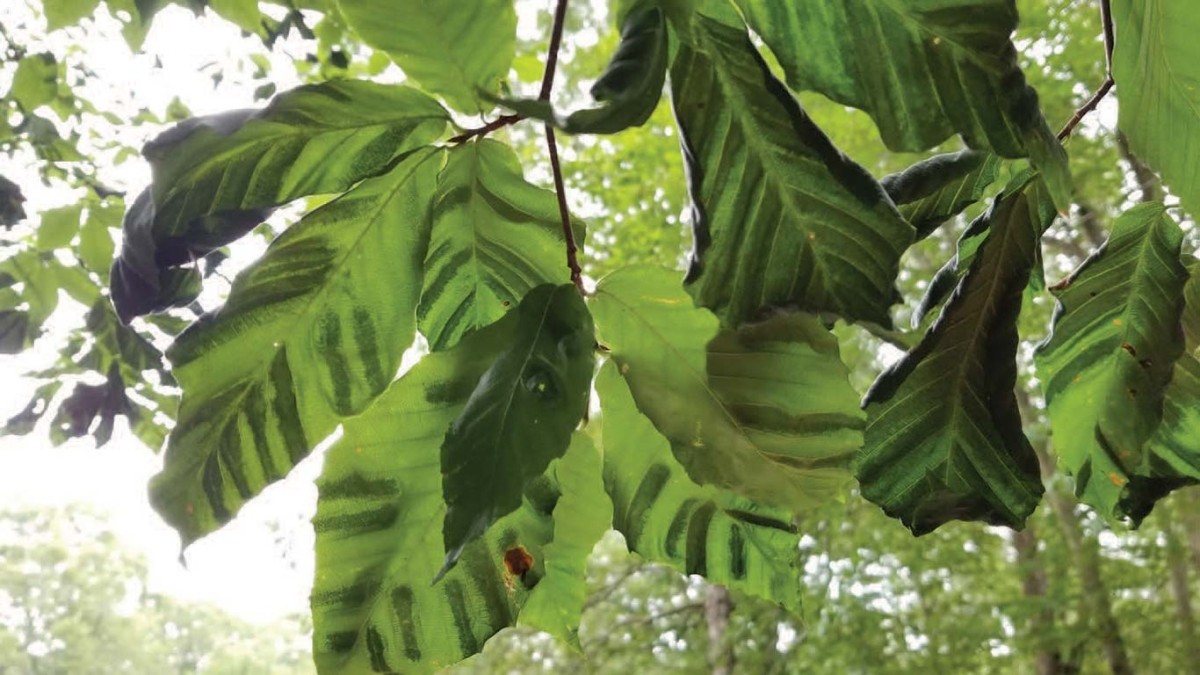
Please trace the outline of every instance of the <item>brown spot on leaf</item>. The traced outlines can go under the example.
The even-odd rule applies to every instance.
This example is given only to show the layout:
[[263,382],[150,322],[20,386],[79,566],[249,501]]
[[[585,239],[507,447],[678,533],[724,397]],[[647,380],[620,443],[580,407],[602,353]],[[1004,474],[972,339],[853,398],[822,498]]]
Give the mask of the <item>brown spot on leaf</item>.
[[1132,344],[1126,342],[1121,344],[1121,348],[1132,356],[1136,358],[1137,354],[1136,350]]
[[1149,359],[1143,359],[1139,361],[1139,365],[1144,369],[1149,370],[1152,366],[1152,361]]
[[505,566],[510,575],[517,577],[522,577],[531,570],[534,562],[533,556],[522,546],[518,544],[505,552],[504,557]]
[[1120,475],[1115,472],[1111,472],[1108,476],[1110,481],[1117,487],[1123,487],[1128,481],[1127,479]]

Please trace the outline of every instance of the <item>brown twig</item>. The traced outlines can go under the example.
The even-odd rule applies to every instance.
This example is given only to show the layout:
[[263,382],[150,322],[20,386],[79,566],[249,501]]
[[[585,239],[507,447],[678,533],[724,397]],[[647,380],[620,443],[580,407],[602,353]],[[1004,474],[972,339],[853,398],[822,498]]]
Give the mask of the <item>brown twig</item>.
[[1100,6],[1103,29],[1103,35],[1105,54],[1106,75],[1104,81],[1088,101],[1078,109],[1065,126],[1058,132],[1057,137],[1059,141],[1065,140],[1085,116],[1094,110],[1115,84],[1112,73],[1112,58],[1114,42],[1114,31],[1111,13],[1110,0],[1100,0]]
[[463,133],[449,139],[449,143],[460,144],[476,137],[483,136],[502,127],[509,126],[525,118],[523,116],[515,114],[503,115],[483,126],[467,130]]
[[[582,279],[582,271],[577,259],[577,247],[572,230],[554,129],[550,122],[544,125],[554,182],[566,248],[567,265],[571,273],[571,280],[582,296],[587,294]],[[557,0],[546,64],[538,100],[548,101],[552,90],[562,36],[568,0]]]

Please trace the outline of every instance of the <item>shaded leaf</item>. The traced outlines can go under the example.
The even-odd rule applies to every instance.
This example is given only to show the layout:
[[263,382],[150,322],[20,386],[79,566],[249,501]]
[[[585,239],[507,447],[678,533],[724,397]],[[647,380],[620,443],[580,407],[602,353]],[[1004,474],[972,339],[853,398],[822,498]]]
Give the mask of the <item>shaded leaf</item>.
[[696,247],[686,281],[698,303],[715,311],[728,326],[752,318],[764,307],[786,305],[813,312],[833,312],[852,320],[865,320],[889,327],[888,309],[897,297],[893,284],[902,254],[914,235],[877,182],[866,171],[843,156],[805,114],[781,82],[776,81],[745,33],[701,16],[693,26],[697,47],[682,47],[672,68],[673,104],[681,132],[690,179]]
[[1106,516],[1125,516],[1118,504],[1124,491],[1134,488],[1129,479],[1142,472],[1147,460],[1142,447],[1156,431],[1162,419],[1164,395],[1175,364],[1185,346],[1178,327],[1188,273],[1179,261],[1183,232],[1160,203],[1145,203],[1128,210],[1117,219],[1108,241],[1060,285],[1052,335],[1037,349],[1036,360],[1054,433],[1054,443],[1058,456],[1075,479],[1077,494]]
[[[493,323],[537,284],[562,282],[568,279],[558,206],[554,194],[525,182],[515,152],[497,141],[485,140],[454,147],[439,178],[433,206],[434,221],[429,250],[425,260],[426,275],[418,313],[420,330],[428,339],[433,351],[451,347],[468,331]],[[583,243],[583,226],[573,222],[577,242]]]
[[282,477],[338,424],[338,418],[360,412],[391,382],[414,335],[414,310],[421,283],[421,263],[427,246],[429,197],[443,154],[428,148],[409,155],[390,172],[368,180],[307,216],[273,242],[263,258],[239,275],[223,308],[206,315],[178,337],[168,354],[183,392],[177,424],[167,445],[164,469],[151,483],[151,502],[187,543],[219,527],[264,486]]
[[0,436],[9,435],[26,435],[32,432],[37,423],[46,413],[53,398],[62,385],[62,381],[51,381],[43,384],[37,388],[24,409],[8,419],[3,429],[0,429]]
[[1024,434],[1014,391],[1017,375],[1018,320],[1024,292],[1034,266],[1040,263],[1038,251],[1040,235],[1054,218],[1041,184],[1036,178],[1023,188],[997,199],[984,217],[986,235],[939,317],[918,345],[878,378],[864,399],[868,420],[864,446],[854,464],[863,495],[919,535],[952,520],[974,520],[1020,527],[1036,506],[1043,491],[1037,458]]
[[543,474],[550,462],[565,453],[572,433],[586,412],[594,359],[592,349],[595,340],[592,318],[573,284],[559,286],[541,285],[530,291],[515,310],[517,325],[511,338],[482,377],[459,416],[450,425],[441,448],[443,494],[447,507],[444,529],[446,560],[441,575],[455,564],[465,546],[488,529],[498,519],[516,509],[531,480]]
[[1161,173],[1166,183],[1192,214],[1200,213],[1200,165],[1194,160],[1200,153],[1200,73],[1194,65],[1200,60],[1200,43],[1195,39],[1200,30],[1200,14],[1192,4],[1154,0],[1112,0],[1112,18],[1119,34],[1114,46],[1113,75],[1120,93],[1119,124],[1134,152]]
[[26,216],[23,206],[25,199],[18,185],[0,175],[0,223],[6,230],[22,221]]
[[[115,363],[109,368],[106,381],[100,385],[77,384],[71,394],[62,402],[50,428],[50,441],[57,446],[69,439],[91,434],[95,439],[97,448],[106,444],[111,439],[116,415],[123,415],[132,419],[136,414],[126,395],[125,383],[120,374],[119,366]],[[98,418],[98,424],[92,428]]]
[[861,445],[863,418],[833,337],[813,316],[784,313],[734,331],[721,331],[712,313],[694,306],[671,271],[650,267],[628,267],[609,275],[600,282],[590,304],[602,346],[610,351],[641,410],[670,442],[675,456],[696,483],[719,485],[753,500],[795,511],[810,508],[838,494],[848,478],[847,466],[854,451]]
[[774,602],[799,614],[801,601],[800,584],[802,572],[799,556],[799,538],[786,510],[766,508],[718,488],[695,484],[672,455],[670,443],[655,431],[654,426],[638,411],[616,364],[611,362],[601,368],[595,384],[601,400],[605,483],[613,503],[613,528],[622,533],[630,549],[649,561],[665,563],[682,573],[703,575],[709,581]]
[[985,192],[998,176],[1001,161],[994,155],[968,150],[955,153],[936,155],[913,165],[901,172],[883,177],[880,182],[906,220],[915,228],[917,241],[929,236],[942,224],[983,198]]
[[668,34],[665,16],[661,8],[646,3],[631,10],[623,21],[620,43],[607,68],[591,88],[592,97],[602,105],[594,108],[575,111],[564,117],[557,114],[548,102],[533,99],[496,101],[523,115],[552,123],[569,133],[611,134],[645,124],[656,108],[662,93],[668,61]]
[[1018,21],[1016,0],[863,0],[851,3],[774,2],[770,0],[737,0],[749,23],[779,59],[789,85],[796,90],[815,90],[838,102],[863,110],[871,116],[887,146],[894,151],[919,151],[934,147],[957,132],[970,147],[1012,158],[1029,157],[1042,174],[1055,204],[1063,211],[1070,205],[1072,191],[1066,155],[1042,116],[1036,92],[1026,84],[1012,40]]
[[516,31],[516,14],[512,0],[476,0],[466,12],[457,0],[339,0],[338,5],[345,20],[369,46],[387,52],[409,77],[416,81],[426,90],[441,96],[456,109],[469,114],[485,112],[487,108],[480,103],[477,90],[496,93],[506,76],[515,53]]
[[[515,622],[523,604],[541,591],[541,583],[558,571],[547,569],[550,542],[558,535],[557,522],[574,522],[604,510],[605,505],[562,498],[554,467],[529,492],[521,507],[497,521],[484,535],[466,546],[458,565],[435,584],[429,583],[444,562],[440,525],[445,514],[440,487],[440,448],[446,429],[462,412],[474,388],[516,330],[517,314],[468,336],[452,351],[428,354],[360,416],[346,421],[344,437],[330,449],[318,487],[320,493],[314,525],[317,535],[317,571],[311,598],[314,618],[314,657],[320,673],[432,672],[476,653],[491,635]],[[553,466],[575,459],[586,462],[590,444],[583,440]],[[552,595],[543,602],[568,601],[557,584],[547,588]],[[583,512],[564,513],[569,507]],[[564,548],[581,545],[564,542]]]

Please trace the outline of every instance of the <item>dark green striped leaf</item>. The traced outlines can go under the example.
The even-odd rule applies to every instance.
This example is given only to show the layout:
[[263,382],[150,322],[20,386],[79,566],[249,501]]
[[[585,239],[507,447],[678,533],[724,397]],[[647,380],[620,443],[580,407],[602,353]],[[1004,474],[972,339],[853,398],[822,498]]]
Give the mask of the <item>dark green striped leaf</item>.
[[1075,478],[1077,491],[1085,501],[1107,516],[1126,516],[1119,503],[1133,476],[1143,472],[1148,458],[1142,446],[1154,435],[1162,419],[1165,394],[1175,363],[1185,348],[1179,325],[1187,273],[1179,258],[1184,233],[1159,203],[1137,205],[1117,218],[1108,242],[1058,287],[1058,304],[1051,337],[1037,351],[1038,377],[1042,381],[1058,456]]
[[[440,176],[434,201],[434,226],[426,263],[426,278],[418,312],[420,328],[434,350],[447,349],[469,331],[493,323],[535,286],[545,283],[560,283],[568,279],[559,211],[554,194],[525,182],[517,158],[511,149],[496,141],[485,140],[453,148]],[[574,222],[576,241],[582,243],[583,227]]]
[[920,535],[952,520],[976,520],[1019,527],[1035,508],[1043,491],[1036,454],[1025,437],[1013,387],[1016,382],[1017,322],[1033,266],[1040,264],[1039,238],[1053,217],[1039,179],[995,201],[986,216],[985,235],[956,289],[921,342],[875,382],[865,399],[868,420],[864,446],[855,464],[863,495]]
[[167,521],[180,531],[185,544],[219,527],[266,485],[282,477],[338,424],[338,418],[360,412],[391,382],[414,335],[416,305],[421,282],[421,265],[428,241],[430,197],[444,152],[425,148],[407,157],[388,173],[366,181],[334,201],[310,213],[273,243],[263,258],[237,277],[226,305],[201,319],[179,337],[168,353],[184,393],[176,426],[168,442],[164,470],[151,483],[151,500]]
[[609,350],[631,389],[638,407],[670,442],[676,457],[696,483],[717,485],[763,503],[797,511],[810,508],[838,494],[848,478],[847,465],[862,440],[863,416],[834,338],[813,316],[784,313],[734,331],[720,331],[715,315],[694,306],[673,272],[653,267],[627,267],[602,279],[590,304],[603,348]]
[[671,445],[639,411],[615,363],[609,362],[602,367],[595,383],[601,401],[605,483],[613,503],[613,528],[622,533],[631,550],[648,560],[669,564],[681,573],[702,575],[709,581],[777,603],[794,612],[800,612],[800,583],[799,538],[786,510],[766,508],[727,491],[694,483],[671,453]]
[[368,45],[388,53],[407,75],[428,91],[442,96],[451,106],[465,113],[483,113],[488,108],[480,103],[478,92],[498,93],[515,54],[516,14],[512,0],[474,0],[466,11],[459,0],[338,0],[338,7],[346,21]]
[[271,208],[308,195],[342,192],[358,181],[383,171],[398,157],[439,137],[449,117],[435,100],[409,87],[350,80],[337,80],[301,87],[281,95],[262,111],[243,110],[187,120],[156,138],[143,151],[153,170],[152,196],[138,197],[125,218],[123,248],[113,267],[113,297],[124,320],[191,299],[171,298],[165,290],[178,283],[193,261],[245,234],[264,219]]
[[532,99],[510,101],[497,100],[502,104],[525,116],[551,122],[568,133],[611,134],[644,124],[654,112],[661,97],[668,63],[668,34],[665,16],[661,8],[645,3],[629,11],[623,23],[620,43],[605,71],[591,88],[592,97],[603,105],[594,108],[575,111],[564,117],[558,116],[548,102]]
[[592,320],[578,291],[572,283],[556,287],[549,284],[533,288],[514,311],[517,323],[514,333],[485,373],[460,414],[450,426],[442,446],[443,493],[447,507],[444,529],[446,559],[442,574],[453,566],[467,545],[487,530],[496,520],[517,508],[529,483],[544,473],[548,464],[566,451],[572,433],[586,412],[594,363],[593,346],[595,341]]
[[890,327],[889,308],[897,296],[894,285],[900,257],[914,235],[874,178],[843,156],[805,114],[783,84],[776,80],[744,32],[700,16],[693,27],[695,47],[682,46],[672,69],[673,102],[682,137],[690,178],[696,248],[687,279],[693,297],[731,326],[753,317],[764,307],[786,305],[813,312],[833,312],[852,320],[866,320]]
[[917,241],[929,236],[942,224],[983,198],[985,192],[998,176],[1001,162],[995,155],[968,150],[939,155],[920,161],[901,172],[883,177],[880,182],[906,220],[915,228]]
[[1016,0],[860,0],[853,2],[779,2],[772,0],[737,0],[749,23],[779,59],[789,85],[796,90],[815,90],[838,102],[864,110],[873,118],[887,147],[897,151],[919,151],[931,148],[957,133],[972,147],[1012,158],[1029,157],[1042,174],[1057,207],[1067,209],[1072,193],[1066,154],[1043,118],[1035,91],[1026,84],[1011,38],[1018,21]]
[[[576,480],[598,481],[595,448],[578,435],[569,452],[547,472],[546,479],[532,484],[521,507],[498,520],[483,535],[467,545],[457,566],[431,585],[444,560],[441,527],[446,509],[441,497],[440,447],[447,428],[463,411],[474,388],[516,331],[516,313],[466,338],[453,350],[427,355],[360,416],[346,421],[344,437],[330,449],[319,485],[318,509],[315,517],[317,568],[311,600],[314,619],[314,656],[320,673],[433,672],[478,652],[489,637],[515,622],[527,600],[542,607],[529,620],[536,627],[552,629],[572,622],[546,613],[548,606],[561,601],[560,611],[578,611],[582,604],[582,570],[592,545],[583,539],[606,528],[604,497],[595,484],[585,490]],[[559,524],[583,523],[582,530],[566,536]]]

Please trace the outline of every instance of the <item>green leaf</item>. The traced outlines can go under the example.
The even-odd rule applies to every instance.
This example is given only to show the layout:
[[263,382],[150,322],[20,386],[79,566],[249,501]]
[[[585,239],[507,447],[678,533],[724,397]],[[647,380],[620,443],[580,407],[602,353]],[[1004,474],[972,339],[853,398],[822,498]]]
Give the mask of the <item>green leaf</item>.
[[593,547],[612,525],[612,504],[605,491],[600,454],[586,434],[576,431],[564,458],[551,466],[560,494],[553,509],[554,525],[553,539],[543,550],[545,575],[535,588],[519,615],[519,623],[554,635],[574,647],[579,648],[578,631],[580,619],[587,597],[587,568]]
[[47,23],[47,31],[52,31],[77,24],[82,19],[91,16],[100,4],[100,0],[43,0],[43,9]]
[[[418,312],[420,328],[434,350],[447,349],[469,331],[493,323],[538,284],[563,282],[568,278],[559,211],[554,194],[525,182],[515,152],[499,142],[485,140],[454,147],[440,176],[434,201],[434,227],[425,266],[427,274]],[[582,227],[575,222],[576,241],[582,243]]]
[[78,254],[83,263],[91,270],[105,278],[113,261],[115,247],[110,227],[109,215],[117,214],[116,226],[120,224],[119,209],[109,208],[102,206],[89,206],[87,221],[80,230],[80,239]]
[[1117,219],[1108,241],[1059,286],[1053,332],[1036,354],[1039,378],[1042,382],[1058,456],[1075,478],[1077,494],[1106,516],[1125,516],[1118,504],[1132,477],[1142,471],[1148,459],[1142,447],[1154,434],[1162,419],[1164,397],[1175,363],[1185,348],[1178,326],[1188,274],[1179,259],[1183,232],[1160,203],[1145,203],[1128,210]]
[[591,88],[592,97],[603,105],[594,108],[575,111],[564,117],[558,116],[548,102],[531,99],[511,101],[496,99],[502,104],[525,116],[551,122],[568,133],[611,134],[645,124],[656,108],[662,93],[669,55],[667,23],[662,9],[647,3],[630,11],[623,23],[620,43],[605,71]]
[[0,175],[0,226],[7,230],[22,221],[26,216],[23,205],[26,200],[19,185]]
[[263,32],[262,17],[258,5],[258,0],[207,0],[208,6],[217,14],[251,34],[257,34]]
[[955,153],[936,155],[913,165],[901,172],[883,177],[880,182],[903,216],[916,230],[916,240],[921,240],[929,236],[942,224],[981,199],[998,176],[1001,162],[995,155],[968,150]]
[[586,412],[594,359],[592,349],[595,341],[592,319],[577,289],[571,284],[552,286],[547,284],[532,289],[516,309],[517,325],[513,336],[485,373],[459,416],[451,423],[442,447],[443,493],[447,507],[444,529],[446,557],[443,573],[454,565],[465,546],[486,531],[496,520],[517,508],[530,481],[544,473],[548,464],[566,451],[572,433]]
[[1056,205],[1063,211],[1069,206],[1072,192],[1067,157],[1041,113],[1036,92],[1026,84],[1011,37],[1018,24],[1016,0],[863,0],[851,3],[776,2],[771,0],[737,0],[749,23],[778,57],[790,86],[796,90],[815,90],[838,102],[866,111],[874,120],[886,145],[894,151],[920,151],[936,146],[957,132],[972,147],[1012,158],[1029,157],[1042,174]]
[[868,420],[864,446],[855,464],[862,495],[920,535],[952,520],[976,520],[1019,527],[1037,505],[1043,491],[1036,454],[1024,435],[1014,389],[1017,377],[1018,317],[1033,267],[1040,264],[1039,238],[1055,214],[1037,179],[995,201],[984,218],[986,235],[935,323],[918,345],[878,378],[865,398]]
[[310,214],[272,243],[263,258],[239,275],[223,308],[207,315],[180,335],[168,353],[183,392],[177,423],[167,446],[164,470],[151,481],[152,503],[179,532],[186,544],[226,523],[245,501],[282,476],[335,428],[339,418],[361,412],[392,380],[414,335],[414,311],[421,283],[421,265],[428,240],[429,198],[444,153],[426,148],[407,156],[390,172],[369,180]]
[[57,97],[58,79],[58,64],[54,55],[49,53],[28,55],[21,59],[14,74],[8,97],[16,101],[26,113],[32,112],[35,108],[53,101]]
[[481,104],[477,90],[495,94],[507,75],[515,53],[516,31],[516,14],[512,0],[476,0],[466,12],[457,0],[338,0],[338,5],[345,20],[369,46],[387,52],[406,74],[428,91],[441,96],[454,108],[468,114],[483,113],[488,109]]
[[718,332],[718,322],[710,312],[694,307],[673,272],[651,267],[627,267],[602,279],[590,304],[603,348],[609,350],[630,387],[639,408],[669,441],[675,456],[697,483],[719,485],[756,501],[797,511],[810,508],[837,495],[846,483],[849,460],[862,441],[863,418],[846,369],[839,358],[837,342],[813,316],[783,313],[736,331]]
[[36,242],[37,248],[42,251],[49,251],[68,246],[79,230],[82,210],[82,205],[77,203],[73,205],[51,209],[42,212],[40,225],[37,229]]
[[1192,214],[1200,213],[1200,165],[1194,160],[1200,153],[1200,74],[1195,65],[1200,59],[1200,44],[1195,37],[1200,33],[1200,14],[1192,4],[1154,0],[1112,0],[1112,18],[1119,34],[1113,52],[1113,75],[1119,90],[1119,126],[1127,136],[1132,150],[1162,174],[1166,183]]
[[622,533],[630,549],[648,560],[668,564],[683,574],[700,574],[709,581],[780,604],[795,613],[800,613],[802,571],[799,556],[799,538],[786,510],[766,508],[726,491],[694,483],[671,453],[671,444],[654,430],[654,426],[639,412],[614,362],[608,362],[601,368],[595,384],[601,401],[605,483],[613,503],[613,528]]
[[[462,413],[473,390],[516,330],[516,313],[465,338],[453,351],[429,353],[361,416],[346,421],[344,437],[329,450],[319,485],[318,509],[315,517],[317,570],[311,599],[314,619],[314,657],[320,673],[433,672],[477,652],[491,635],[515,622],[523,604],[534,599],[551,576],[583,567],[577,555],[591,547],[576,539],[562,541],[562,548],[548,549],[547,544],[558,539],[559,526],[603,514],[606,507],[575,493],[570,500],[557,483],[557,475],[587,469],[564,466],[577,461],[594,463],[591,445],[582,438],[547,474],[547,479],[533,484],[520,508],[497,521],[484,535],[467,546],[458,565],[436,583],[429,583],[443,563],[441,478],[440,447],[447,427]],[[558,597],[565,579],[558,578],[540,603],[575,602],[582,590]],[[553,552],[555,564],[568,564],[567,568],[549,569]]]
[[813,312],[833,312],[851,320],[866,320],[890,327],[888,309],[897,297],[893,284],[901,255],[913,238],[912,228],[903,220],[877,182],[867,172],[844,157],[806,115],[781,82],[776,81],[744,32],[700,16],[693,26],[697,47],[682,47],[672,70],[673,104],[681,132],[690,177],[696,247],[687,281],[698,303],[715,311],[728,326],[752,318],[764,307],[786,305]]

